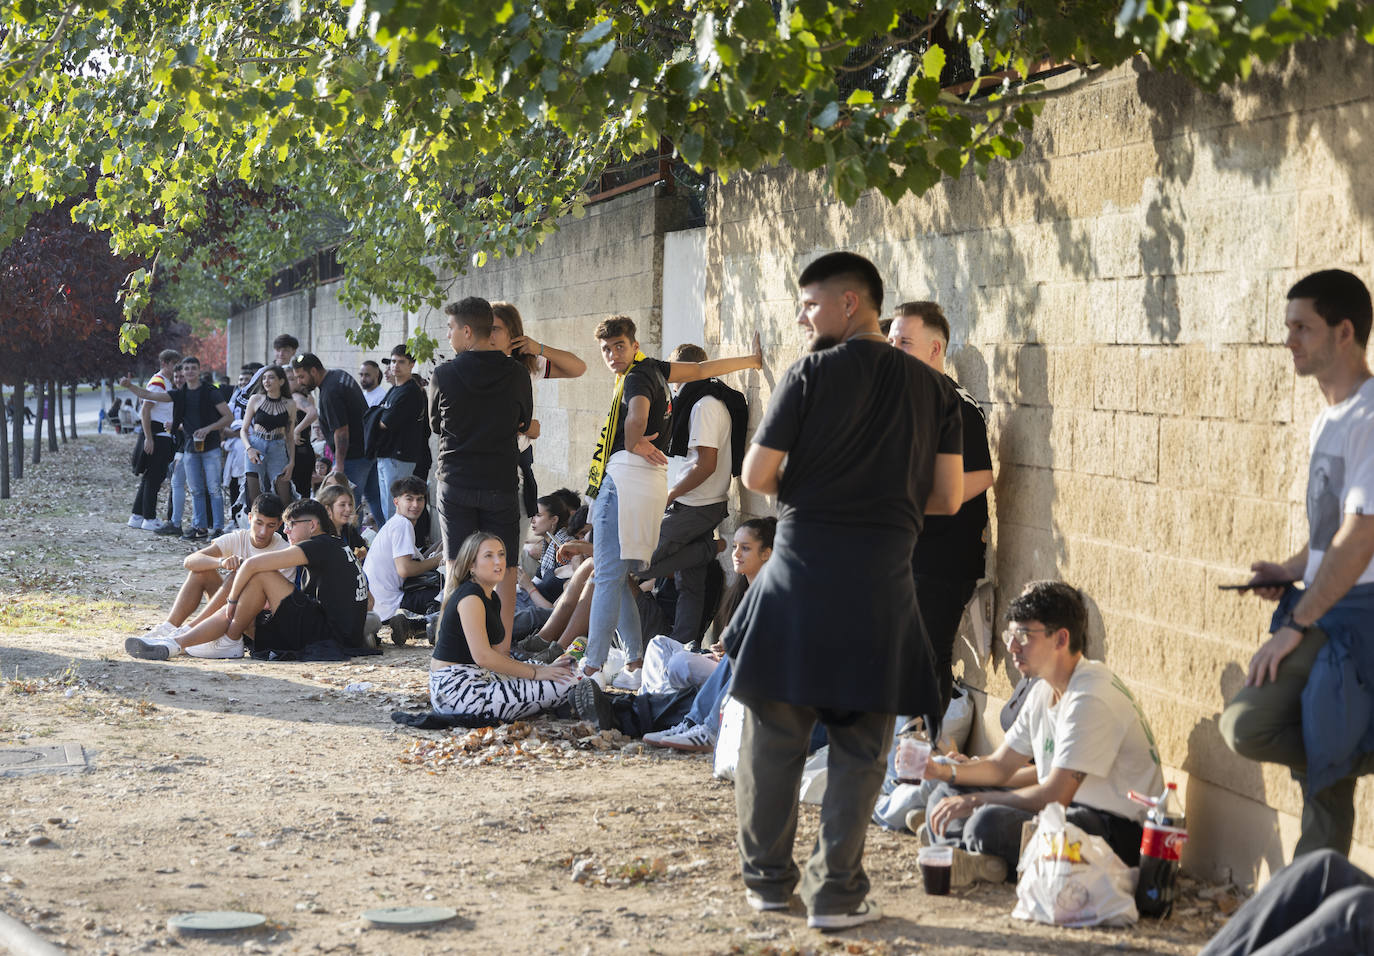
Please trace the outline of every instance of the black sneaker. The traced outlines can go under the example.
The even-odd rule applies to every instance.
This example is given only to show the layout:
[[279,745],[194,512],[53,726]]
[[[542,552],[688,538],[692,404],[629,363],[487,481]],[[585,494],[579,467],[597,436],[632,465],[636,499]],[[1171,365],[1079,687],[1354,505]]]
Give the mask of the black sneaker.
[[425,630],[425,637],[430,646],[435,646],[437,638],[437,631],[439,616],[438,611],[425,616],[426,623]]
[[579,719],[593,723],[600,731],[616,729],[611,702],[594,678],[588,677],[579,681],[571,696],[573,708]]
[[164,536],[183,536],[184,532],[182,527],[169,521],[164,523],[153,532],[155,535]]
[[182,539],[190,541],[206,540],[209,536],[208,530],[204,528],[190,528],[182,534]]
[[412,634],[410,621],[404,614],[399,612],[386,622],[390,629],[391,640],[394,645],[399,647],[406,645]]

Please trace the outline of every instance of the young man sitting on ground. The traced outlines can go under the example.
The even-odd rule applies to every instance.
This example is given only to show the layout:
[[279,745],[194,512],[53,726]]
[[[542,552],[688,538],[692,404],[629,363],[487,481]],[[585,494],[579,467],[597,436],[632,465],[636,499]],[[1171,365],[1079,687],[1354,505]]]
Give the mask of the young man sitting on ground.
[[381,621],[390,625],[394,644],[401,645],[410,637],[410,624],[400,612],[403,608],[418,614],[425,614],[428,604],[437,598],[439,590],[437,586],[430,592],[412,592],[414,596],[404,593],[405,581],[436,569],[443,559],[442,546],[435,547],[435,553],[427,557],[422,556],[415,543],[415,524],[427,503],[427,487],[424,481],[414,475],[393,480],[389,489],[394,511],[373,540],[363,566],[375,603],[375,611]]
[[[984,760],[961,764],[928,763],[924,777],[941,782],[930,797],[922,840],[956,847],[952,885],[965,885],[978,879],[996,882],[1015,878],[1023,824],[1052,801],[1068,807],[1068,819],[1092,835],[1102,836],[1129,867],[1138,863],[1144,807],[1129,801],[1127,792],[1158,793],[1164,788],[1160,762],[1150,727],[1134,698],[1105,664],[1084,658],[1087,615],[1081,592],[1065,583],[1044,581],[1030,584],[1010,605],[1004,641],[1021,673],[1039,678],[1000,747]],[[1035,758],[1036,783],[1007,790],[986,789],[1010,786],[1029,758]]]
[[[346,544],[334,534],[334,527],[324,507],[309,498],[291,503],[283,512],[290,548],[253,556],[239,567],[226,602],[227,631],[224,618],[205,621],[179,636],[152,639],[130,638],[124,644],[129,655],[148,660],[165,660],[183,653],[187,647],[215,640],[223,635],[234,641],[250,635],[255,657],[294,657],[313,645],[325,645],[310,651],[317,659],[338,659],[324,656],[370,653],[364,644],[364,622],[371,599],[363,570]],[[294,584],[275,572],[292,568]]]
[[[180,636],[208,620],[224,625],[223,608],[238,568],[253,556],[286,549],[290,545],[276,533],[282,524],[283,503],[276,495],[268,493],[259,496],[254,502],[248,530],[237,530],[215,538],[210,544],[188,556],[183,563],[188,572],[165,621],[157,625],[143,640]],[[189,656],[220,659],[239,658],[243,653],[242,641],[221,635],[217,640],[190,646],[187,650]],[[205,607],[189,624],[185,623],[200,605],[202,598],[207,600]]]

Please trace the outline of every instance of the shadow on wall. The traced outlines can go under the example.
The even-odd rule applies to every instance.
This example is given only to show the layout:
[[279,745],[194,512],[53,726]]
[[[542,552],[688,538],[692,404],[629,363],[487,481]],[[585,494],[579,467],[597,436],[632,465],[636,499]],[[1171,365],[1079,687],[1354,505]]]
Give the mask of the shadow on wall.
[[[1367,189],[1371,159],[1367,132],[1374,117],[1374,49],[1354,41],[1347,43],[1306,43],[1291,50],[1282,66],[1255,76],[1239,88],[1209,94],[1174,76],[1151,71],[1143,59],[1134,62],[1137,95],[1149,111],[1158,182],[1150,185],[1139,252],[1146,280],[1141,302],[1150,332],[1158,342],[1178,342],[1184,321],[1179,302],[1178,275],[1222,274],[1297,267],[1298,273],[1336,266],[1365,265],[1361,245],[1364,228],[1374,217],[1374,190]],[[1229,209],[1187,204],[1176,191],[1201,173],[1240,174],[1256,189],[1256,196]],[[1266,329],[1251,326],[1244,316],[1217,316],[1230,342],[1264,341]],[[1296,181],[1302,191],[1296,195],[1275,188]]]

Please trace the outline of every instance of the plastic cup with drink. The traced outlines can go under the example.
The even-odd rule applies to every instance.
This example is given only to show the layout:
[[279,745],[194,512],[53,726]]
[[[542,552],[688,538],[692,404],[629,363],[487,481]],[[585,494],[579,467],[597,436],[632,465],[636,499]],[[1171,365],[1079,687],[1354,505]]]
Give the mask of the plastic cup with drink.
[[932,753],[932,745],[928,735],[925,731],[922,718],[917,717],[898,733],[897,748],[894,762],[897,780],[901,783],[920,784],[923,780],[926,767]]
[[948,895],[950,891],[953,860],[953,846],[926,846],[918,850],[918,859],[925,891],[929,895]]

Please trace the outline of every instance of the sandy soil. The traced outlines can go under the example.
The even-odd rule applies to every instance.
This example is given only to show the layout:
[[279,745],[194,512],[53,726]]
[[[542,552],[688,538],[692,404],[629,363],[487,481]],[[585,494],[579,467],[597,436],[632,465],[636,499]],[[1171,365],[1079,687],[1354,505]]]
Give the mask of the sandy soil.
[[[410,730],[389,720],[391,710],[423,706],[427,649],[410,647],[351,664],[131,660],[121,641],[159,622],[180,580],[180,562],[191,546],[125,527],[133,484],[127,468],[128,438],[85,436],[29,473],[0,512],[0,747],[76,743],[86,749],[88,772],[5,777],[6,816],[0,824],[0,909],[73,952],[114,954],[174,948],[185,952],[526,953],[1010,953],[1193,953],[1236,904],[1230,892],[1189,884],[1179,917],[1126,930],[1062,930],[1013,920],[1014,888],[984,885],[940,899],[923,894],[911,837],[872,828],[866,856],[875,898],[889,915],[882,922],[830,937],[807,929],[799,904],[788,914],[755,914],[744,903],[733,844],[734,810],[732,787],[711,778],[708,758],[650,750],[620,741],[579,741],[591,728],[551,720],[493,735]],[[213,941],[170,935],[166,920],[181,911],[243,909],[268,916],[267,929]],[[405,933],[369,928],[359,916],[364,909],[405,904],[452,906],[460,915],[440,928]],[[799,851],[813,841],[818,812],[803,807]]]

